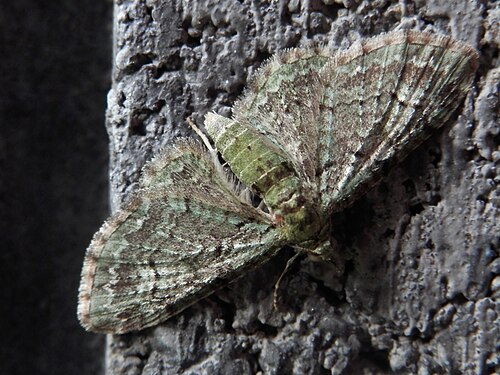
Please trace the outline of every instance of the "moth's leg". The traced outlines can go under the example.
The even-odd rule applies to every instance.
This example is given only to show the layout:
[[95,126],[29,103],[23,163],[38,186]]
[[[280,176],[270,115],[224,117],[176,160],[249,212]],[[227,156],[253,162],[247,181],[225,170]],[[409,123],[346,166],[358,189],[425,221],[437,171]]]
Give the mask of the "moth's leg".
[[267,206],[263,200],[259,203],[258,208],[261,210],[265,212],[269,212],[269,210]]
[[345,264],[347,260],[351,258],[352,254],[345,249],[341,249],[334,237],[333,236],[328,240],[323,242],[314,248],[307,248],[303,250],[307,253],[309,261],[317,263],[322,263],[326,266],[331,268],[334,274],[339,276],[343,274],[345,270]]
[[281,285],[282,280],[285,275],[293,265],[299,257],[299,256],[304,254],[304,249],[296,247],[293,248],[296,250],[296,253],[288,260],[286,265],[280,276],[276,282],[274,287],[273,300],[273,307],[275,310],[279,310],[278,305],[279,304],[278,297],[278,292]]

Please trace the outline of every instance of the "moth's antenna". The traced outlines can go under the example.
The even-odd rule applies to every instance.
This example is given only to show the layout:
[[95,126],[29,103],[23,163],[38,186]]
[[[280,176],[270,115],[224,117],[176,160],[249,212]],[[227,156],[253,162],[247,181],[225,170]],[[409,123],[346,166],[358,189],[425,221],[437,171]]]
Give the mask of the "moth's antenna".
[[196,133],[202,140],[205,145],[208,149],[213,157],[215,157],[215,160],[217,160],[217,151],[214,149],[209,140],[206,136],[196,125],[189,116],[186,120],[189,125]]
[[304,249],[297,247],[296,250],[295,248],[296,252],[287,262],[285,268],[282,272],[274,286],[273,301],[273,307],[275,310],[279,310],[279,304],[278,295],[279,289],[281,285],[282,280],[284,277],[288,272],[292,266],[297,260],[299,256],[303,254]]

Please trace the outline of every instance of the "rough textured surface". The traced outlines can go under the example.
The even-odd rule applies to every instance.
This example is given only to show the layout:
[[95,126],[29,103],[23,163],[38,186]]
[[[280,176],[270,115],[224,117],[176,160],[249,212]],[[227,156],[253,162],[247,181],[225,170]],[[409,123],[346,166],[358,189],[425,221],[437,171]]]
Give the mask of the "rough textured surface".
[[103,367],[104,338],[84,332],[76,319],[76,295],[83,256],[82,250],[88,243],[88,239],[107,215],[109,207],[107,175],[108,147],[104,124],[106,96],[110,83],[112,2],[61,0],[42,2],[36,0],[0,1],[0,180],[0,323],[2,335],[0,354],[0,373],[12,375],[23,374],[97,374]]
[[487,373],[499,370],[499,352],[495,352],[498,333],[499,246],[498,131],[498,6],[488,2],[444,1],[413,2],[299,1],[269,3],[241,2],[116,2],[116,46],[114,84],[109,96],[108,131],[111,137],[112,187],[115,208],[136,186],[142,164],[175,136],[188,131],[184,119],[192,114],[197,123],[210,109],[229,116],[229,110],[251,73],[266,57],[283,48],[322,42],[332,48],[348,46],[360,38],[400,27],[438,31],[466,41],[481,49],[483,58],[476,82],[457,120],[414,152],[375,189],[348,210],[334,217],[339,250],[351,260],[343,275],[333,266],[304,260],[283,280],[280,311],[272,309],[272,290],[291,252],[284,250],[282,255],[248,276],[195,305],[160,326],[135,334],[110,337],[107,368],[110,374],[168,374],[287,373],[308,374],[333,373]]

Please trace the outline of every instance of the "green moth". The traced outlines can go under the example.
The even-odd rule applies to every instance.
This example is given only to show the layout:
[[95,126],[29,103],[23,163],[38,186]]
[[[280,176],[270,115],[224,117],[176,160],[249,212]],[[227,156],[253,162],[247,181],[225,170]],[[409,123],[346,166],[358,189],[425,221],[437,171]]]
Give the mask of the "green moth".
[[[333,54],[324,49],[292,50],[274,57],[259,71],[234,109],[231,120],[213,113],[206,115],[205,128],[215,146],[201,133],[205,146],[193,140],[181,140],[146,165],[139,189],[122,209],[112,216],[95,235],[85,257],[79,294],[78,317],[85,328],[96,332],[123,333],[156,325],[273,257],[283,246],[288,245],[324,261],[332,261],[333,252],[329,238],[335,230],[330,223],[331,214],[346,207],[376,183],[389,167],[402,159],[436,129],[450,120],[468,91],[478,64],[478,56],[473,48],[450,38],[417,31],[396,31],[357,43],[345,51]],[[257,208],[247,196],[248,191],[263,200]],[[219,161],[218,152],[231,168],[229,173]]]

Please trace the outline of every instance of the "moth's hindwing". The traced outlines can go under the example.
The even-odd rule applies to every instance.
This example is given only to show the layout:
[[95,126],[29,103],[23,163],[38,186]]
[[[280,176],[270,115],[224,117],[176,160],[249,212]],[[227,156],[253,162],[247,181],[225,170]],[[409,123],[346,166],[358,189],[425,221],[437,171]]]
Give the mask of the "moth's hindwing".
[[249,84],[249,88],[235,105],[233,111],[235,120],[244,127],[252,128],[260,134],[265,135],[267,139],[286,154],[294,169],[306,185],[314,182],[316,177],[318,134],[316,121],[319,116],[321,91],[318,73],[321,69],[332,57],[327,49],[292,49],[276,56],[261,68]]
[[[225,177],[220,175],[206,151],[191,142],[182,142],[179,146],[150,165],[142,184],[144,188],[136,193],[129,203],[108,221],[95,236],[89,248],[85,259],[80,289],[78,313],[82,325],[89,330],[98,332],[121,333],[140,329],[157,324],[180,311],[255,267],[265,262],[277,252],[283,243],[278,233],[270,224],[264,214],[239,200]],[[160,180],[154,181],[155,176],[161,176]]]

